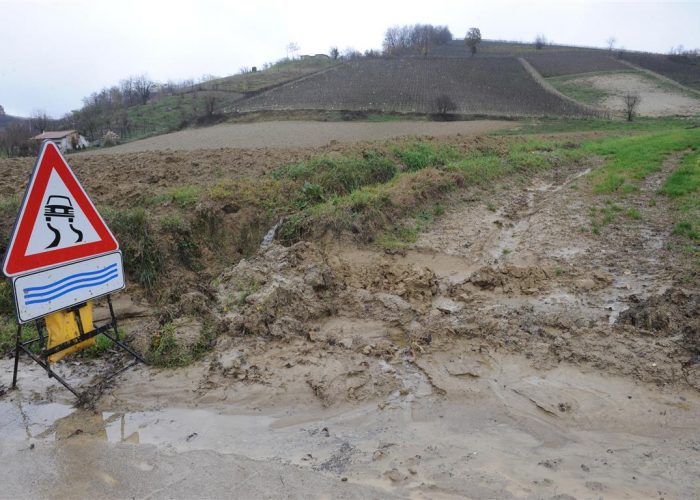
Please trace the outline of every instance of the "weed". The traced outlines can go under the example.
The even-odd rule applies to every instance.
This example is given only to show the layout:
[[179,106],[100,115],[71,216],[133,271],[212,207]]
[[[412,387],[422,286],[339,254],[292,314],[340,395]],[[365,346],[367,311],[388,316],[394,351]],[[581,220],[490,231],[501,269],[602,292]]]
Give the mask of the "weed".
[[151,348],[147,355],[147,359],[152,365],[171,368],[185,366],[191,363],[193,359],[192,354],[186,350],[183,346],[179,345],[175,336],[175,326],[171,323],[166,323],[153,338]]
[[638,209],[634,208],[630,208],[625,211],[625,215],[629,218],[635,220],[639,220],[641,219],[641,215]]
[[156,241],[151,234],[151,227],[144,210],[140,208],[126,210],[108,210],[104,211],[105,218],[115,234],[120,244],[124,257],[126,270],[137,282],[149,289],[153,288],[164,268],[164,257]]
[[492,212],[496,212],[497,211],[497,207],[494,202],[489,201],[486,206],[487,209]]
[[305,181],[299,192],[299,196],[297,200],[297,205],[302,209],[323,202],[325,198],[322,185]]
[[[102,334],[95,337],[95,344],[81,351],[82,355],[89,358],[95,358],[100,357],[104,353],[111,349],[114,345],[114,342],[106,336]],[[125,336],[123,331],[118,330],[117,340],[122,340]]]
[[700,230],[693,225],[690,221],[685,220],[677,223],[673,230],[673,234],[695,240],[700,238]]
[[167,215],[161,219],[160,224],[161,228],[165,231],[175,233],[180,233],[188,230],[189,226],[185,220],[177,214],[170,214],[172,215]]
[[393,151],[395,155],[404,165],[407,171],[414,171],[429,167],[437,167],[446,165],[449,162],[458,159],[459,155],[457,151],[454,147],[447,145],[436,146],[425,142],[417,142],[407,147],[395,147]]
[[[320,195],[343,195],[365,186],[388,182],[397,172],[397,166],[389,159],[374,151],[367,151],[360,157],[323,157],[281,168],[272,174],[273,178],[280,179],[286,178],[298,181],[302,181],[307,185],[320,187]],[[306,189],[318,189],[315,187]]]

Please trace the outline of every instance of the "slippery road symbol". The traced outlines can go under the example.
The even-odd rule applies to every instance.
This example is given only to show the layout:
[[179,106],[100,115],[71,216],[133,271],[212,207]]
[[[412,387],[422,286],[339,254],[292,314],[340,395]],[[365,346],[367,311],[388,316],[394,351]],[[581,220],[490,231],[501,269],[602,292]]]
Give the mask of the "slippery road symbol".
[[51,225],[52,218],[68,218],[69,227],[77,237],[74,243],[80,243],[83,239],[83,232],[74,227],[73,222],[75,214],[74,209],[69,198],[65,196],[50,195],[44,208],[44,214],[47,226],[54,235],[54,240],[45,248],[50,249],[59,245],[61,240],[61,232]]

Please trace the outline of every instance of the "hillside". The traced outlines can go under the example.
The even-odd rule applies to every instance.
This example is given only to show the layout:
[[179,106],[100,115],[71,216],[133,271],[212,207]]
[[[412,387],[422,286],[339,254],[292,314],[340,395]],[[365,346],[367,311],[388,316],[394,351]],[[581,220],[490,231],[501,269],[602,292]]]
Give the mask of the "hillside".
[[538,115],[580,115],[586,112],[581,108],[545,91],[526,71],[516,58],[509,57],[492,58],[472,58],[461,60],[455,58],[433,59],[367,59],[352,61],[332,69],[274,89],[238,103],[235,107],[236,111],[243,112],[266,110],[301,110],[310,109],[395,112],[408,113],[433,113],[437,112],[436,99],[440,96],[448,96],[455,104],[453,111],[460,114],[509,116]]
[[2,130],[14,123],[20,123],[27,120],[25,118],[8,115],[0,112],[0,130]]

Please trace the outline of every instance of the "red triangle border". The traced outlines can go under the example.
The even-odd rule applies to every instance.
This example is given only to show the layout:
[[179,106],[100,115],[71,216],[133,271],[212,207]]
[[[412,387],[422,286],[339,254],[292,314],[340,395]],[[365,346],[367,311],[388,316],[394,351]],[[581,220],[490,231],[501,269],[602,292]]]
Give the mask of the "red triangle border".
[[[45,141],[42,146],[25,194],[3,263],[3,272],[5,276],[10,277],[26,274],[40,269],[44,269],[115,251],[120,247],[84,190],[55,144],[50,141]],[[51,173],[55,170],[96,232],[100,239],[97,241],[30,255],[26,255],[29,242],[41,206]]]

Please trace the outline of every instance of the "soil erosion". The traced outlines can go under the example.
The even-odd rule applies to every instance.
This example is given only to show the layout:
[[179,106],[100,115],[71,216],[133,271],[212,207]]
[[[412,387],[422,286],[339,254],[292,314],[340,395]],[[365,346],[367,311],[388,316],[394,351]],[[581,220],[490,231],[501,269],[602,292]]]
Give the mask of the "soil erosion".
[[[257,251],[214,278],[209,295],[188,291],[179,306],[190,308],[171,325],[180,342],[197,339],[205,321],[215,322],[221,332],[203,356],[184,368],[136,367],[108,383],[90,408],[74,409],[67,394],[28,363],[22,362],[19,392],[0,385],[0,459],[3,463],[3,495],[81,497],[301,496],[451,498],[690,498],[699,496],[700,448],[697,427],[700,404],[700,366],[697,362],[700,294],[683,255],[669,251],[671,202],[656,193],[680,160],[673,156],[642,182],[636,194],[614,202],[635,217],[614,220],[599,231],[591,231],[592,207],[607,207],[605,196],[594,194],[587,178],[602,166],[599,158],[542,171],[525,180],[506,179],[482,192],[461,191],[450,199],[444,212],[408,245],[359,244],[350,234],[330,235],[285,246],[268,238]],[[116,308],[134,345],[147,348],[157,310],[128,291],[121,295]],[[87,384],[104,361],[72,362],[61,368]],[[0,360],[1,383],[8,384],[13,360]]]

